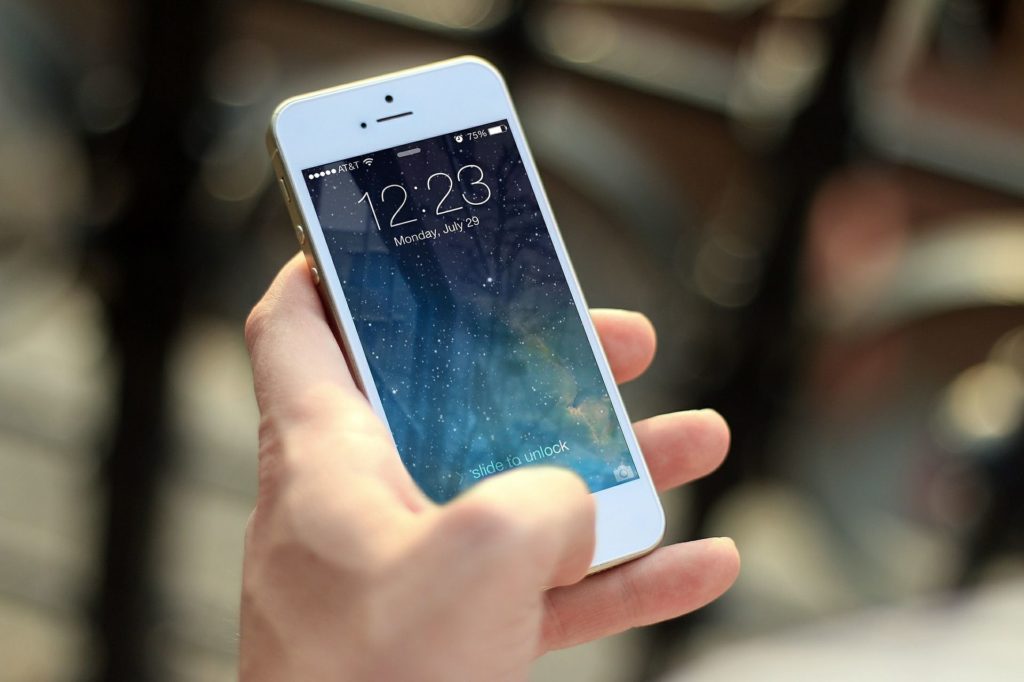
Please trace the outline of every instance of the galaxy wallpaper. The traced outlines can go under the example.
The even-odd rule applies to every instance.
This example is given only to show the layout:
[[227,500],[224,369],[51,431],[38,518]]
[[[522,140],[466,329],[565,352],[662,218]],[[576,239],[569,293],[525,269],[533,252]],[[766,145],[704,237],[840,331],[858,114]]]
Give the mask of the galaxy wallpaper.
[[305,170],[304,175],[400,455],[422,490],[441,503],[483,478],[521,466],[545,464],[573,467],[595,492],[637,478],[630,455],[507,121],[496,122]]

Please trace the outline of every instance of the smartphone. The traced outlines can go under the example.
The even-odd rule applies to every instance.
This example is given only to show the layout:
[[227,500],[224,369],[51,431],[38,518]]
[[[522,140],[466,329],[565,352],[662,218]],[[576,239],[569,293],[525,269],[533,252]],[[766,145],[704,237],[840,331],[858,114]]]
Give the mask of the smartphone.
[[387,424],[405,466],[425,493],[441,504],[480,480],[523,466],[545,464],[572,468],[588,483],[597,504],[597,539],[593,572],[650,552],[663,538],[663,511],[597,336],[505,84],[495,68],[479,58],[464,57],[288,99],[273,112],[267,144],[299,241],[357,380],[376,413]]

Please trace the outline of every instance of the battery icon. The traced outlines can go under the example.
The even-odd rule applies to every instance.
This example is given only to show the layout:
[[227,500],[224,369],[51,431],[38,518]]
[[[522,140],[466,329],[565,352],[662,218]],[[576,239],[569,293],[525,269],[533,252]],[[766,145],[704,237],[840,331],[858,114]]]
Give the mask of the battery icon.
[[490,127],[487,131],[489,135],[496,135],[505,132],[507,126],[501,125]]

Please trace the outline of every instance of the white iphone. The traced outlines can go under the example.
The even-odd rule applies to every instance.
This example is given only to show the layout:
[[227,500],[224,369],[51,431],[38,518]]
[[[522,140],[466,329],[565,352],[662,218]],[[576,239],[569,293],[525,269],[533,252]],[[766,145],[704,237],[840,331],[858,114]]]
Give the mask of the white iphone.
[[479,58],[465,57],[292,98],[276,108],[268,136],[269,149],[302,247],[360,386],[379,417],[387,424],[406,468],[427,495],[441,504],[482,479],[523,466],[543,464],[572,468],[588,483],[597,504],[597,544],[591,570],[601,570],[651,551],[663,537],[664,515],[582,295],[504,82],[495,68]]

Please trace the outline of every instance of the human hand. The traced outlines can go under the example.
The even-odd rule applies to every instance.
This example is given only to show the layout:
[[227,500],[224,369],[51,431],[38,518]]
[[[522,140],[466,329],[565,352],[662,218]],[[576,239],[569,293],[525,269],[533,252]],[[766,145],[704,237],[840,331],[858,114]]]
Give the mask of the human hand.
[[[246,329],[260,414],[259,491],[246,535],[241,612],[241,680],[483,680],[526,679],[531,661],[543,653],[684,614],[708,603],[728,589],[738,573],[739,559],[731,539],[706,539],[663,547],[640,559],[586,578],[594,547],[594,503],[583,481],[570,470],[548,467],[522,468],[486,479],[441,507],[423,495],[402,465],[386,428],[357,388],[329,324],[302,257],[289,261],[249,317]],[[635,430],[657,488],[668,489],[709,473],[723,460],[729,443],[726,423],[713,411],[671,413],[636,423]],[[655,341],[652,325],[640,314],[597,310],[592,315],[617,381],[627,381],[644,372],[653,357]]]

